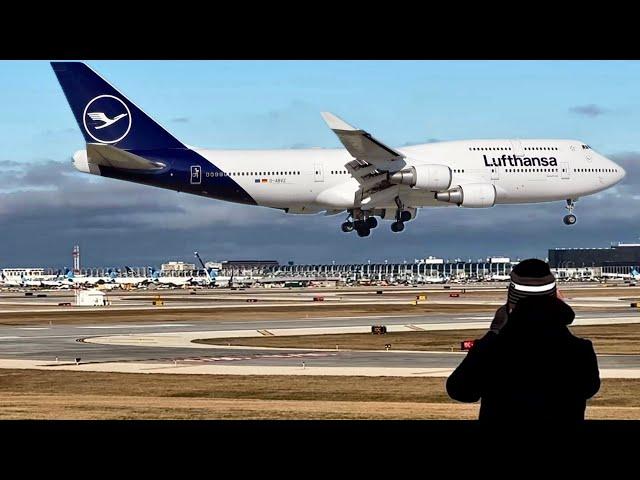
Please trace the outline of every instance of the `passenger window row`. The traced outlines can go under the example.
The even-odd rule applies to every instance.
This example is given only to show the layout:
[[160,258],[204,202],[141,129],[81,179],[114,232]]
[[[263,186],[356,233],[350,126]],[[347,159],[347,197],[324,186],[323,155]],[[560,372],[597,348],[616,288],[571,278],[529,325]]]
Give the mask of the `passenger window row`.
[[214,172],[213,175],[214,177],[235,176],[266,176],[277,175],[281,176],[286,175],[298,175],[302,174],[298,171],[289,171],[285,172]]
[[617,169],[573,169],[574,172],[583,173],[602,172],[614,173],[618,171]]
[[341,171],[336,170],[335,171],[331,171],[331,174],[340,175],[344,175],[349,173],[345,170],[339,170]]
[[[512,151],[511,147],[469,147],[469,151]],[[524,150],[531,151],[535,150],[540,151],[544,150],[545,151],[551,151],[551,150],[555,151],[559,150],[558,147],[524,147]]]
[[520,168],[518,169],[506,169],[505,171],[509,173],[516,173],[535,172],[556,172],[559,170],[556,168]]
[[511,147],[469,147],[470,152],[471,151],[511,151]]

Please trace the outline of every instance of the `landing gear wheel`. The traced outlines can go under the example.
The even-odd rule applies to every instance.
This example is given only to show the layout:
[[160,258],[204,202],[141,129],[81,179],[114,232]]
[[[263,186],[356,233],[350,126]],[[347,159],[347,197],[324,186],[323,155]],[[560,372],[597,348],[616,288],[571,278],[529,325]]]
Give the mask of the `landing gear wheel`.
[[400,221],[399,221],[391,224],[391,228],[392,232],[400,232],[404,230],[404,223]]
[[411,220],[411,213],[408,211],[402,211],[400,215],[400,221],[403,222],[407,222]]
[[359,237],[365,237],[370,235],[370,230],[368,227],[364,226],[365,227],[361,227],[356,230]]
[[373,229],[377,227],[378,226],[378,222],[376,218],[374,217],[368,217],[366,220],[366,224],[369,229]]
[[566,208],[568,211],[568,215],[566,215],[563,219],[564,224],[567,225],[571,225],[575,224],[577,220],[575,215],[573,215],[573,211],[575,207],[575,200],[573,199],[567,199],[566,202]]
[[342,231],[346,233],[352,232],[354,228],[354,224],[352,222],[346,221],[348,222],[344,222],[341,226]]

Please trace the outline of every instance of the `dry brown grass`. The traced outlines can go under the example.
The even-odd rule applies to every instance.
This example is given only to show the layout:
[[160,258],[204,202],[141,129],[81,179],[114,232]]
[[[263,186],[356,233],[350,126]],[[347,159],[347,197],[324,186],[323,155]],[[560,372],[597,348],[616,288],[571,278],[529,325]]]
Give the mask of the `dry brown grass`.
[[335,305],[319,302],[313,305],[258,307],[245,308],[241,307],[223,308],[199,308],[195,309],[183,308],[164,309],[160,307],[150,310],[122,310],[118,311],[106,309],[97,311],[46,311],[37,313],[16,311],[0,313],[0,324],[13,325],[47,324],[51,321],[55,324],[65,324],[139,322],[176,322],[206,320],[221,320],[228,321],[261,319],[259,320],[298,318],[310,318],[334,316],[347,316],[389,314],[408,315],[434,313],[434,314],[483,312],[495,310],[494,307],[482,305],[429,305],[393,304]]
[[[274,336],[239,338],[221,338],[196,340],[196,343],[220,345],[237,345],[286,348],[335,349],[337,344],[340,349],[385,350],[385,344],[391,344],[394,350],[416,350],[443,351],[460,350],[461,341],[468,339],[481,338],[487,330],[448,330],[450,331],[406,332],[391,332],[384,335],[374,335],[369,333],[357,334],[340,334],[293,336]],[[591,339],[598,354],[640,354],[640,324],[623,324],[619,325],[583,326],[570,327],[575,336]]]
[[[5,419],[378,419],[477,419],[479,404],[460,404],[449,399],[444,390],[444,378],[342,377],[232,376],[127,374],[90,372],[56,372],[32,370],[0,370],[0,418]],[[587,418],[640,419],[640,380],[605,379],[599,393],[591,400],[587,412]]]

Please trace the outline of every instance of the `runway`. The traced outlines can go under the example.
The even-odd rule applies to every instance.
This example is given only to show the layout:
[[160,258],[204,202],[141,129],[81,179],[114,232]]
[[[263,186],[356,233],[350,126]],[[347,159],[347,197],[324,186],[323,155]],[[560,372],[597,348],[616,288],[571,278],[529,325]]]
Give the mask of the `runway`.
[[[100,324],[38,326],[0,326],[0,358],[7,361],[0,364],[4,368],[49,368],[112,371],[151,371],[171,373],[246,373],[350,375],[427,375],[446,376],[464,358],[465,352],[363,351],[287,349],[208,346],[180,342],[171,346],[171,339],[198,338],[201,332],[216,332],[221,336],[233,336],[233,332],[244,331],[296,329],[327,332],[336,329],[356,329],[378,324],[387,325],[390,329],[419,324],[423,329],[487,328],[492,317],[486,314],[445,314],[303,318],[282,320],[206,321],[171,323]],[[599,363],[603,376],[618,376],[640,378],[640,355],[600,355]],[[640,323],[640,314],[631,311],[620,318],[620,313],[597,312],[578,313],[574,324],[589,324],[629,322]],[[169,339],[168,343],[160,344],[152,342],[157,336]],[[75,365],[75,358],[81,358],[79,367]]]

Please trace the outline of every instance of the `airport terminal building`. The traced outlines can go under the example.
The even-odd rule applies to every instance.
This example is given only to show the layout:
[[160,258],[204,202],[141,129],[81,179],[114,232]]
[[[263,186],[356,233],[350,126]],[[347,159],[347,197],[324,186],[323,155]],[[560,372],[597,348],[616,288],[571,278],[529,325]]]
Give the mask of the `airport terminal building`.
[[583,267],[628,266],[636,266],[640,265],[640,244],[625,244],[622,243],[608,248],[567,248],[549,249],[548,253],[549,263],[552,268]]
[[640,244],[628,244],[620,243],[607,248],[557,248],[548,250],[548,260],[551,268],[556,269],[569,269],[592,268],[598,269],[603,273],[609,273],[628,274],[631,270],[640,266]]

